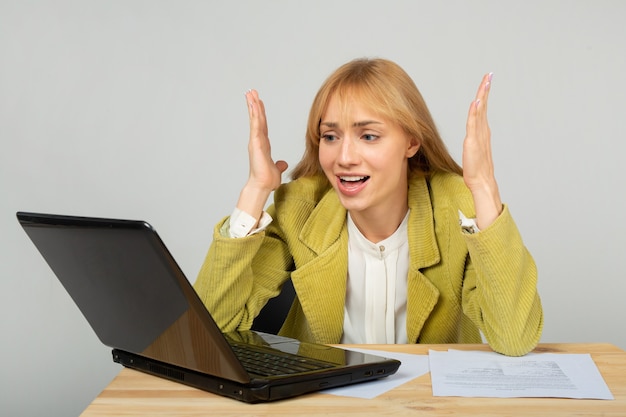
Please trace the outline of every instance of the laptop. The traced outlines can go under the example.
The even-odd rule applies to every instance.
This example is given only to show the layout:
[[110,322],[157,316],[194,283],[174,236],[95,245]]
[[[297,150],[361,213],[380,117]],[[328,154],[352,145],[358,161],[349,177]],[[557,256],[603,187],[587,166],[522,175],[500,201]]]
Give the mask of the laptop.
[[153,227],[145,221],[111,219],[19,212],[16,218],[87,320],[102,343],[112,349],[112,360],[126,367],[249,403],[274,401],[328,388],[368,381],[391,375],[400,367],[400,361],[325,345],[308,343],[276,335],[252,331],[222,333]]

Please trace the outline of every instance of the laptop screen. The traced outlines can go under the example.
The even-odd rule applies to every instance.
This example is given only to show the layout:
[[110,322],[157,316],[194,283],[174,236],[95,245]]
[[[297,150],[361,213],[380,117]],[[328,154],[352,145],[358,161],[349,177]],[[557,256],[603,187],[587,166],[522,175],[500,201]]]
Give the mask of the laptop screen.
[[235,357],[228,344],[189,284],[187,279],[153,229],[145,222],[138,221],[95,219],[84,219],[62,216],[19,213],[18,217],[25,230],[104,345],[202,372],[246,383],[250,379]]

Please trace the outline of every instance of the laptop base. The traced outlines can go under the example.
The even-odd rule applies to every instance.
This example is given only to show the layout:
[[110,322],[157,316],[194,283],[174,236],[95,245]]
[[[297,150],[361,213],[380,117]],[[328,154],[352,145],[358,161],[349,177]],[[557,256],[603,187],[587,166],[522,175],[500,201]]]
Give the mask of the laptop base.
[[[248,403],[258,403],[279,400],[325,389],[347,385],[351,383],[352,379],[351,371],[347,370],[345,374],[332,376],[321,381],[307,380],[299,382],[293,382],[283,385],[269,385],[267,380],[254,381],[249,384],[241,384],[179,367],[118,349],[112,349],[113,361],[131,369],[139,371],[175,382],[184,384],[195,388]],[[372,375],[370,379],[374,380],[384,376],[382,370],[380,375]]]

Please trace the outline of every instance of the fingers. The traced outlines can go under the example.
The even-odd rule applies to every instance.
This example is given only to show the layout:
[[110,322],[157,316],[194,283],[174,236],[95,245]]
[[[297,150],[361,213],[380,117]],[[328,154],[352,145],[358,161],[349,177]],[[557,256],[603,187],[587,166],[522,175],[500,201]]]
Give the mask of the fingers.
[[286,171],[288,167],[288,163],[286,161],[282,160],[278,160],[275,164],[281,174],[285,172]]
[[480,85],[478,89],[474,103],[477,108],[482,108],[486,110],[492,78],[493,78],[493,73],[489,73],[484,75]]
[[487,107],[491,83],[493,77],[493,73],[489,73],[484,75],[482,79],[478,89],[474,100],[471,104],[470,109],[470,116],[480,111],[486,114]]
[[483,76],[475,98],[470,105],[466,128],[466,136],[464,142],[463,159],[464,177],[468,186],[485,178],[489,179],[493,174],[493,164],[491,152],[491,134],[489,124],[487,118],[487,106],[493,73],[490,73]]
[[259,106],[260,99],[257,91],[253,89],[251,89],[245,92],[245,96],[248,106],[248,108],[250,116],[254,116],[257,115]]
[[468,115],[467,124],[466,126],[468,135],[476,132],[476,130],[484,130],[488,129],[487,113],[487,109],[489,94],[491,87],[491,82],[493,77],[493,73],[484,74],[478,89],[474,100],[470,105]]
[[251,133],[260,133],[267,136],[268,130],[264,104],[262,100],[260,99],[257,91],[253,89],[246,91],[245,95],[248,106],[248,110],[250,122]]

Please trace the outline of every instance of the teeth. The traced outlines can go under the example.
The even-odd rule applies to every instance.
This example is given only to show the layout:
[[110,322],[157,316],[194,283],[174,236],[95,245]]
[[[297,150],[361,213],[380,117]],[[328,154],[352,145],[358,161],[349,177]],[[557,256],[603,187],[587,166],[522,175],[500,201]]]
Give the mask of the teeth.
[[340,176],[340,180],[345,181],[351,182],[360,181],[368,177],[364,176]]

